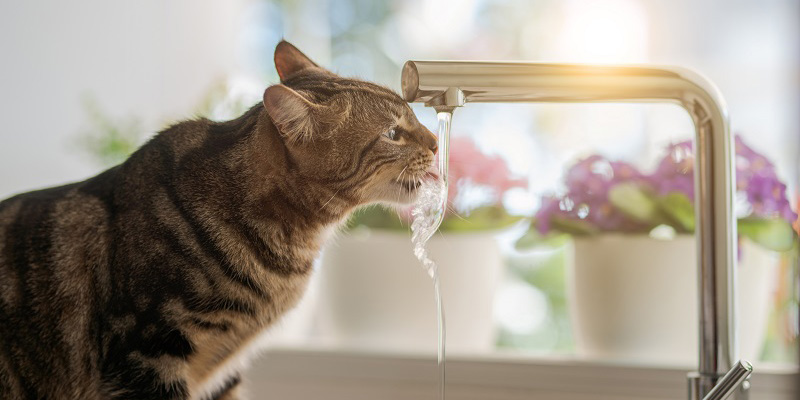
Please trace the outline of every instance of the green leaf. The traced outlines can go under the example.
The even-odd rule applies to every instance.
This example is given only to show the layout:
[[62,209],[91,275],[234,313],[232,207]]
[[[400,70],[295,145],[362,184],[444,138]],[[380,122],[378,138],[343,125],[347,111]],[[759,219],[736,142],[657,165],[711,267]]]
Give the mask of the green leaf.
[[651,195],[647,192],[638,184],[631,182],[619,183],[610,189],[608,195],[610,203],[630,217],[639,221],[653,225],[657,225],[661,218],[658,205]]
[[563,246],[570,237],[568,234],[558,232],[554,232],[544,235],[539,232],[535,227],[535,223],[532,222],[528,231],[527,231],[513,244],[518,251],[533,249],[539,247],[546,247],[550,248]]
[[84,100],[84,107],[88,116],[89,124],[87,128],[80,132],[76,138],[76,144],[102,166],[108,166],[120,163],[136,150],[143,138],[140,118],[111,119],[92,97],[86,96]]
[[531,228],[522,235],[515,243],[515,249],[521,250],[533,248],[540,244],[542,240],[542,236],[535,228]]
[[463,232],[487,230],[500,229],[511,225],[521,220],[523,217],[509,215],[502,206],[486,206],[473,209],[468,216],[464,217],[449,213],[445,218],[439,231],[448,232]]
[[578,220],[556,216],[552,216],[550,221],[552,229],[564,233],[572,235],[581,236],[594,235],[600,232],[598,228],[592,224],[584,220]]
[[670,224],[679,231],[684,232],[693,232],[695,228],[694,207],[693,202],[683,193],[672,192],[660,198],[658,203],[665,216],[670,220]]
[[378,205],[365,207],[355,211],[349,220],[347,225],[348,229],[353,229],[362,226],[379,229],[403,231],[407,231],[410,227],[401,220],[395,211]]
[[[443,232],[466,232],[499,229],[509,226],[521,220],[523,216],[510,216],[501,206],[486,206],[475,209],[466,218],[451,213],[447,214],[439,230]],[[394,210],[381,206],[371,206],[362,208],[356,211],[348,222],[348,228],[352,229],[361,226],[379,229],[408,231],[410,222],[402,221]]]
[[796,237],[791,226],[787,221],[780,219],[766,219],[743,218],[738,221],[738,230],[740,234],[745,236],[757,243],[771,250],[780,252],[791,250],[796,240]]

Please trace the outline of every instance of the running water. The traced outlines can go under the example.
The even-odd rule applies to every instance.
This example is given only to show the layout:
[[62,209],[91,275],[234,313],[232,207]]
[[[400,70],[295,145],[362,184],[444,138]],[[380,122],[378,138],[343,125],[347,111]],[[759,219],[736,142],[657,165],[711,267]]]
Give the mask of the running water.
[[433,180],[424,180],[420,190],[418,199],[412,211],[413,220],[411,225],[414,254],[419,259],[427,273],[433,281],[435,299],[437,310],[438,332],[438,344],[437,359],[439,371],[439,400],[445,400],[445,342],[446,334],[444,310],[440,290],[440,284],[437,265],[429,258],[425,245],[442,223],[445,215],[447,203],[448,179],[449,134],[452,112],[438,112],[438,171],[439,179]]

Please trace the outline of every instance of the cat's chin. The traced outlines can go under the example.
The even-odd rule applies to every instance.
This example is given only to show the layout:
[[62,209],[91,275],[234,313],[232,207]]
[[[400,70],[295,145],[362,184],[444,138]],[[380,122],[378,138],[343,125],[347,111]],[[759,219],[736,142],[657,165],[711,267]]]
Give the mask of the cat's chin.
[[382,200],[381,203],[388,204],[394,206],[406,207],[411,205],[415,203],[418,197],[415,191],[414,193],[405,194],[400,196]]
[[415,202],[419,196],[419,189],[423,183],[420,181],[395,181],[392,183],[400,189],[397,197],[397,202],[402,205],[409,205]]
[[387,191],[370,202],[371,203],[376,203],[385,205],[391,207],[407,207],[413,204],[417,201],[418,197],[417,191],[401,193],[398,193],[396,188],[393,192]]
[[377,196],[379,202],[384,202],[402,206],[407,206],[413,203],[417,200],[420,187],[422,183],[421,181],[411,180],[406,180],[400,181],[396,180],[392,180],[389,184],[384,187],[381,194]]

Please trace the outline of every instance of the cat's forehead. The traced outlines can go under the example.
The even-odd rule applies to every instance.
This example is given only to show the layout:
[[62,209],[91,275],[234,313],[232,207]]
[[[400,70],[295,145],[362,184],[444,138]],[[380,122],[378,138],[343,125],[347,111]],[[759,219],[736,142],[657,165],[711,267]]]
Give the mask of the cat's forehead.
[[304,93],[313,101],[324,103],[333,98],[347,99],[349,108],[389,116],[394,120],[395,126],[411,129],[416,128],[419,124],[411,108],[398,93],[386,87],[371,82],[329,74],[320,74],[301,75],[290,80],[287,84]]
[[386,87],[374,83],[363,81],[353,80],[344,83],[345,90],[350,90],[359,97],[367,101],[383,103],[387,103],[393,106],[400,107],[405,107],[407,104],[398,93]]
[[341,82],[343,90],[351,92],[352,98],[356,102],[369,109],[387,114],[393,117],[397,126],[409,129],[414,129],[418,124],[415,115],[406,101],[398,94],[389,88],[369,82],[357,80],[343,79]]
[[416,118],[413,113],[405,114],[395,115],[395,126],[396,126],[405,130],[410,131],[417,129],[419,124]]
[[357,95],[357,97],[367,98],[374,101],[381,100],[399,104],[406,104],[399,94],[386,87],[370,82],[356,79],[343,77],[329,73],[313,72],[296,76],[284,82],[284,84],[294,89],[303,91],[319,100],[326,100],[331,97],[341,94],[348,93]]

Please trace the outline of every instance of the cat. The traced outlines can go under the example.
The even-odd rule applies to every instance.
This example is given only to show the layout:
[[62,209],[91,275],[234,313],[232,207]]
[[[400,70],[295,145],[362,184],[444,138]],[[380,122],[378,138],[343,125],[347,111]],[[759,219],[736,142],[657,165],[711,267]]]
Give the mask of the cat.
[[373,203],[408,204],[416,199],[418,186],[433,175],[430,171],[437,149],[436,137],[421,125],[406,102],[392,90],[365,81],[341,77],[317,65],[289,42],[277,44],[273,60],[281,82],[264,90],[263,101],[236,119],[220,123],[202,119],[179,122],[156,135],[123,163],[82,182],[21,194],[0,202],[0,399],[240,399],[241,372],[257,338],[300,300],[312,271],[312,263],[326,239],[357,207]]

